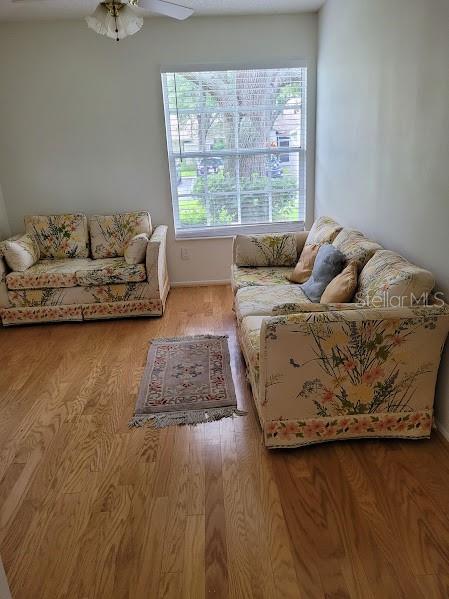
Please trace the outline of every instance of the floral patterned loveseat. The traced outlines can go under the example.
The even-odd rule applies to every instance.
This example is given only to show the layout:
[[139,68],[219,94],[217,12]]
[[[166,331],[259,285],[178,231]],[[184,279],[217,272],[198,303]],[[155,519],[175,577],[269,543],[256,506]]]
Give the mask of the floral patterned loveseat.
[[[441,354],[449,329],[449,308],[436,294],[432,295],[434,280],[431,273],[412,264],[400,256],[367,239],[357,231],[343,228],[330,217],[322,217],[315,222],[310,232],[273,235],[237,236],[234,241],[234,263],[232,267],[232,283],[239,338],[266,446],[270,448],[295,447],[331,440],[367,437],[429,438],[432,426],[434,395]],[[342,251],[348,260],[357,259],[359,269],[357,303],[339,304],[312,304],[297,285],[289,282],[285,276],[292,270],[305,243],[332,243]]]
[[[123,214],[87,216],[83,214],[70,214],[25,217],[25,232],[37,243],[40,259],[24,271],[10,271],[4,256],[5,248],[4,242],[0,243],[0,317],[3,325],[11,325],[58,321],[75,321],[135,316],[162,316],[169,289],[169,284],[166,261],[166,243],[167,227],[163,225],[153,229],[149,212],[133,212]],[[140,234],[146,234],[148,242],[144,235],[143,262],[129,264],[124,257],[125,248],[133,237]]]

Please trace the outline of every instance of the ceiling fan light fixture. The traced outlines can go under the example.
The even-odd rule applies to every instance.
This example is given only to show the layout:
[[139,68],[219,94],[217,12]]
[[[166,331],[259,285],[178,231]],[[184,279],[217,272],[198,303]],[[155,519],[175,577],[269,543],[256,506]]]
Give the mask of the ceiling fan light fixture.
[[97,33],[118,41],[126,37],[136,33],[143,27],[143,18],[138,15],[127,4],[111,1],[113,2],[104,2],[100,3],[92,15],[86,17],[85,19],[89,28],[93,30]]

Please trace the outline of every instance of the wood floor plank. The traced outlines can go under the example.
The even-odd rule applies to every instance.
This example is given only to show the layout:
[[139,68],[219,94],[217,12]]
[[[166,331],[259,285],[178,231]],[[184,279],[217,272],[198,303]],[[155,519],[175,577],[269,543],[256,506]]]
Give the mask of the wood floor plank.
[[[116,574],[119,575],[120,565],[117,559],[119,546],[125,532],[132,498],[132,488],[128,486],[121,486],[116,489],[116,500],[111,511],[91,511],[91,516],[83,535],[78,539],[79,551],[72,570],[72,575],[67,590],[68,596],[96,598],[112,597]],[[83,571],[83,577],[79,576],[79,571]],[[98,552],[98,544],[103,549]]]
[[[71,547],[75,546],[88,525],[90,519],[91,509],[94,492],[93,487],[80,493],[62,494],[55,504],[57,509],[45,533],[46,553],[41,555],[44,562],[43,566],[39,568],[39,573],[34,577],[29,576],[31,581],[36,577],[40,584],[39,588],[40,596],[35,590],[35,597],[46,598],[66,594],[70,590],[68,584],[76,564],[76,554],[66,551],[66,547]],[[32,589],[36,589],[34,584]]]
[[[113,597],[119,599],[131,599],[137,596],[137,587],[141,577],[153,573],[153,565],[148,568],[148,560],[153,557],[146,554],[146,541],[148,530],[151,525],[149,517],[152,513],[155,497],[152,492],[153,486],[155,463],[140,462],[136,474],[131,505],[126,524],[125,531],[118,548],[117,564],[120,564],[120,569],[116,571],[113,592]],[[163,531],[166,522],[160,522]]]
[[205,573],[204,568],[198,568],[197,565],[205,563],[205,515],[189,515],[187,518],[184,549],[185,553],[184,558],[184,566],[181,579],[179,581],[179,589],[177,597],[183,597],[183,599],[205,599]]
[[[373,536],[369,542],[363,542],[360,553],[365,569],[372,584],[376,584],[379,590],[386,594],[394,593],[399,597],[411,597],[423,598],[414,578],[413,563],[413,556],[410,546],[405,543],[398,520],[403,516],[396,511],[390,497],[383,492],[385,484],[381,477],[373,475],[373,462],[368,470],[362,452],[356,447],[351,447],[351,453],[344,456],[345,465],[354,468],[365,487],[362,491],[358,485],[356,496],[360,497],[359,504],[370,525],[369,529]],[[364,443],[361,448],[366,452],[370,450],[369,445],[378,443],[375,441]],[[390,530],[390,535],[385,535],[385,530]],[[371,547],[369,553],[365,552],[367,547]],[[355,459],[351,466],[351,458]]]
[[[187,492],[187,515],[205,515],[205,463],[204,456],[207,449],[207,445],[204,439],[200,432],[193,429],[189,433],[189,463],[188,461],[189,470],[187,482],[188,487]],[[200,431],[203,432],[203,427]]]
[[222,468],[224,495],[224,503],[226,523],[226,535],[228,552],[229,594],[231,598],[244,597],[251,597],[252,593],[251,578],[251,568],[247,549],[249,539],[247,534],[244,509],[244,486],[243,482],[244,476],[239,467],[239,459],[236,445],[235,436],[225,435],[221,440]]
[[152,427],[143,427],[142,429],[144,432],[144,440],[141,454],[140,455],[139,461],[151,462],[155,462],[157,458],[159,447],[160,430]]
[[394,517],[397,524],[397,531],[406,547],[412,564],[414,575],[439,574],[446,574],[449,561],[449,522],[445,516],[441,514],[437,504],[416,479],[413,472],[414,465],[404,460],[399,444],[395,445],[388,443],[381,444],[368,445],[363,455],[359,454],[366,464],[369,459],[371,469],[377,468],[378,478],[382,481],[395,510]]
[[449,573],[445,575],[440,576],[432,575],[417,576],[414,578],[423,596],[427,599],[446,599],[449,595]]
[[[3,539],[9,527],[13,521],[20,507],[21,503],[26,496],[28,490],[31,485],[33,477],[41,461],[43,454],[43,447],[37,446],[32,453],[29,459],[18,472],[18,475],[6,498],[2,503],[0,509],[0,540]],[[13,466],[15,471],[18,469]]]
[[298,537],[292,537],[297,542],[307,556],[313,560],[315,573],[309,572],[314,577],[318,576],[325,596],[349,597],[349,593],[343,572],[342,563],[346,557],[346,551],[332,508],[332,502],[326,480],[327,466],[326,461],[319,458],[325,446],[319,447],[310,447],[301,457],[287,452],[284,459],[287,472],[296,490],[295,494],[297,499],[294,503],[286,503],[284,509],[295,510],[295,521],[300,525],[297,531]]
[[[269,542],[266,528],[267,524],[263,513],[262,494],[260,486],[260,465],[258,457],[259,440],[236,434],[236,445],[238,456],[239,477],[242,488],[241,494],[246,534],[248,540],[245,547],[248,556],[252,595],[268,599],[276,595],[274,578],[269,547]],[[266,564],[264,568],[258,570],[260,563]]]
[[161,576],[161,581],[159,587],[158,599],[180,599],[182,591],[181,574],[180,572],[168,572]]
[[[219,599],[345,599],[447,599],[449,595],[449,444],[436,432],[430,441],[351,441],[293,450],[268,451],[264,446],[236,335],[231,289],[225,286],[172,290],[163,319],[137,319],[0,329],[0,472],[0,551],[15,599],[154,599],[160,598]],[[127,423],[133,411],[150,339],[204,333],[227,334],[238,403],[249,415],[191,427],[128,429]]]
[[[425,489],[446,516],[449,517],[449,485],[447,481],[449,480],[449,454],[445,446],[445,442],[429,444],[426,440],[419,444],[419,452],[420,458],[417,462],[414,458],[416,450],[411,443],[402,442],[400,446],[406,463],[413,464],[413,474],[420,486]],[[440,467],[440,472],[436,471],[435,466],[436,461]],[[436,439],[441,438],[440,433],[434,433]],[[445,472],[444,477],[440,473]]]
[[[344,442],[335,445],[336,452],[329,457],[329,468],[328,472],[329,488],[339,491],[335,498],[336,514],[348,557],[345,570],[345,577],[352,589],[352,594],[369,597],[374,596],[373,588],[387,595],[394,589],[394,593],[399,597],[413,596],[416,592],[412,580],[411,564],[396,534],[385,535],[385,530],[391,529],[392,525],[388,518],[388,508],[383,505],[382,500],[376,493],[376,487],[372,483],[369,471],[365,470],[354,452]],[[402,573],[398,581],[396,572]]]
[[[32,383],[26,394],[37,401],[30,401],[30,407],[16,429],[11,430],[4,440],[0,455],[0,482],[7,469],[19,453],[33,453],[38,446],[42,452],[50,444],[54,435],[65,420],[70,416],[70,401],[78,392],[83,383],[83,375],[86,371],[85,363],[77,358],[82,351],[83,339],[79,338],[63,354],[55,369],[50,355],[48,358],[50,369],[42,380],[42,384],[36,388]],[[91,338],[91,332],[87,331],[84,341],[91,350],[97,344]],[[45,368],[39,361],[40,354],[38,354],[39,374]],[[31,356],[24,355],[23,359],[33,361]],[[27,351],[31,352],[32,348],[27,347]],[[36,380],[41,381],[41,377]]]
[[225,599],[229,596],[229,588],[227,558],[226,527],[223,490],[221,450],[219,438],[217,442],[209,441],[208,448],[205,460],[205,503],[206,507],[205,536],[205,592],[206,596],[216,596]]
[[186,533],[188,489],[189,467],[189,436],[187,427],[181,427],[176,434],[169,477],[170,483],[167,489],[167,496],[169,501],[167,525],[165,531],[162,564],[162,572],[182,572],[184,564]]
[[260,464],[260,489],[264,521],[264,530],[266,534],[274,579],[276,596],[279,599],[292,599],[305,598],[305,594],[301,593],[296,574],[292,545],[292,541],[289,535],[280,498],[280,491],[277,485],[273,467],[275,463],[269,459],[265,459],[265,449],[260,442],[257,446],[258,454],[257,458]]
[[[47,374],[46,368],[41,367],[48,362],[47,357],[44,352],[38,359],[37,364],[33,361],[18,368],[18,366],[12,367],[2,363],[2,375],[0,378],[0,397],[2,397],[2,401],[0,405],[0,439],[6,439],[7,435],[16,430],[18,425],[30,408],[30,404],[37,400],[39,386],[46,380]],[[54,368],[62,358],[61,352],[54,352],[52,356]],[[34,396],[30,396],[26,389],[31,386],[35,389]],[[51,344],[49,350],[52,351]]]
[[169,427],[158,431],[158,454],[155,463],[155,469],[153,485],[153,492],[155,496],[164,497],[168,495],[168,489],[170,480],[168,475],[172,464],[172,457],[173,453],[175,436],[175,431],[174,427]]
[[[76,546],[75,538],[83,532],[90,518],[92,501],[94,495],[95,481],[92,486],[81,494],[63,494],[60,488],[52,488],[38,509],[34,509],[33,516],[23,536],[19,550],[25,555],[36,553],[36,559],[28,564],[22,560],[15,560],[12,567],[8,572],[13,586],[17,580],[18,585],[19,597],[34,597],[46,596],[43,590],[45,584],[50,584],[50,580],[63,579],[65,584],[70,577],[70,570],[64,562],[71,559],[77,554],[72,551],[67,552],[64,548],[58,548],[59,539],[65,536],[67,530],[67,546]],[[62,586],[55,591],[59,596],[64,597]],[[49,570],[53,575],[48,575]]]
[[167,497],[156,497],[151,500],[147,514],[147,519],[144,525],[144,533],[142,547],[142,554],[144,559],[140,563],[140,567],[136,577],[135,594],[130,594],[130,597],[142,598],[147,597],[157,597],[159,590],[161,578],[163,577],[162,568],[164,532],[167,524],[168,510],[169,505]]

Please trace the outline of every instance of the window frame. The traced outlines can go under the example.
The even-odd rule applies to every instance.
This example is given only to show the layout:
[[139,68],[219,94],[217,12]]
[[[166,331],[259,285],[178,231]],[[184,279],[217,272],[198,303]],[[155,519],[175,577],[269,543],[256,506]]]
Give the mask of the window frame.
[[[308,211],[307,192],[307,154],[309,126],[309,99],[308,86],[309,72],[307,60],[294,60],[272,63],[266,60],[262,63],[240,64],[211,64],[172,66],[161,66],[160,70],[167,151],[175,239],[187,240],[191,239],[230,238],[237,234],[249,234],[282,232],[304,229]],[[180,156],[172,149],[172,134],[170,125],[168,93],[164,76],[168,73],[229,71],[240,70],[268,70],[278,68],[300,68],[305,69],[305,80],[306,84],[304,96],[305,104],[305,111],[301,111],[301,129],[304,133],[304,141],[303,146],[293,146],[262,149],[218,150],[211,150],[203,152],[188,152],[188,158],[224,157],[237,158],[243,154],[298,154],[298,164],[303,166],[304,176],[304,187],[303,191],[304,201],[304,220],[246,224],[203,226],[185,228],[179,227],[179,198],[178,187],[176,161]],[[251,196],[251,191],[245,193]]]

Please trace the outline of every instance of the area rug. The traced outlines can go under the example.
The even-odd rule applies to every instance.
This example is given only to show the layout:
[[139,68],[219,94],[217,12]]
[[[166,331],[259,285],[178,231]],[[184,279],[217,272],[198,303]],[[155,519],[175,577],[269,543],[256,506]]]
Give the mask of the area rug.
[[237,409],[236,395],[231,370],[227,336],[201,335],[190,337],[155,339],[151,343],[140,388],[134,416],[129,423],[130,427],[141,426],[150,421],[157,429],[176,424],[194,424],[219,420],[223,418],[247,413]]

